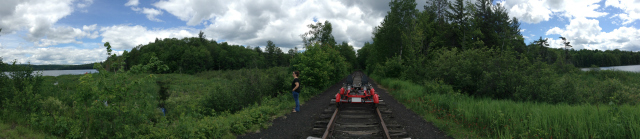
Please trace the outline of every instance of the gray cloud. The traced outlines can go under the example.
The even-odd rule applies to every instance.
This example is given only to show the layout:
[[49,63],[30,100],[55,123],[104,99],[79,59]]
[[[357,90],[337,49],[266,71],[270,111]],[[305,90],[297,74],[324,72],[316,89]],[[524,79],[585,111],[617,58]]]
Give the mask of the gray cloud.
[[[353,1],[347,0],[313,1],[283,0],[259,1],[243,0],[222,2],[218,1],[163,0],[152,4],[156,7],[166,11],[181,20],[186,21],[189,26],[204,24],[207,36],[217,40],[223,40],[232,44],[236,44],[256,46],[265,46],[267,40],[273,40],[278,46],[288,48],[301,47],[301,40],[299,36],[309,30],[306,25],[313,23],[312,19],[317,18],[319,22],[330,21],[333,26],[333,34],[338,42],[346,41],[355,46],[362,46],[364,42],[371,41],[371,34],[372,30],[375,26],[379,25],[389,9],[388,5],[389,1],[383,0],[368,1],[366,0],[357,0]],[[426,0],[417,1],[418,5],[417,8],[420,9],[426,4]]]
[[[174,15],[180,19],[184,21],[188,21],[186,24],[192,26],[200,24],[202,21],[210,19],[216,16],[223,15],[230,9],[226,6],[239,2],[237,1],[221,1],[199,0],[163,0],[153,4],[155,7],[165,10],[170,13]],[[260,2],[250,1],[248,2],[254,3],[258,3]]]

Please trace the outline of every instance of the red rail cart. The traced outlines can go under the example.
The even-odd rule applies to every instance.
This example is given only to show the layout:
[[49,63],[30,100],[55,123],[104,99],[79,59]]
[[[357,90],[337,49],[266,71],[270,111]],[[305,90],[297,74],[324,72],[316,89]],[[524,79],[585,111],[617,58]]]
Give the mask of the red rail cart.
[[347,76],[347,82],[343,84],[343,86],[340,90],[340,92],[336,94],[336,98],[335,100],[338,106],[343,103],[370,103],[376,106],[379,102],[379,98],[378,94],[376,94],[374,89],[372,85],[368,82],[368,78],[360,72],[353,73],[355,74]]

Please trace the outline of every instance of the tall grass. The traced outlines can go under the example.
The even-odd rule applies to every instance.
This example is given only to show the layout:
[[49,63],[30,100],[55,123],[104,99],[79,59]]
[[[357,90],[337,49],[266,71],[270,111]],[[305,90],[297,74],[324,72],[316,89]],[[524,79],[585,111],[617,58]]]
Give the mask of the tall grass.
[[39,139],[42,138],[57,138],[57,137],[44,134],[40,132],[34,131],[30,129],[27,127],[20,125],[14,125],[6,124],[0,121],[0,138],[14,139],[23,138]]
[[498,100],[483,98],[476,98],[461,94],[453,89],[450,85],[446,85],[441,82],[427,82],[423,85],[395,79],[382,79],[372,76],[384,86],[389,87],[391,95],[406,106],[426,119],[432,121],[445,130],[454,130],[459,127],[469,130],[472,135],[494,138],[640,138],[640,107],[626,104],[620,105],[613,103],[605,105],[598,105],[582,104],[578,105],[538,103],[534,102],[517,102],[509,100]]

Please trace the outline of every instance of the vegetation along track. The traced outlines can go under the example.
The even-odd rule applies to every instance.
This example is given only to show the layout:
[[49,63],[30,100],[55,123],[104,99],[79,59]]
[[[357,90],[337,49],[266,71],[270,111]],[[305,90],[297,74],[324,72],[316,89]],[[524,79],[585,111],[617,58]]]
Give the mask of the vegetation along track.
[[[335,99],[331,99],[330,104],[327,108],[325,108],[318,120],[314,123],[313,136],[308,138],[317,138],[322,137],[323,139],[330,138],[338,139],[361,138],[409,138],[409,136],[402,126],[397,123],[393,118],[391,110],[386,105],[382,99],[377,105],[369,103],[344,103],[337,106]],[[359,85],[361,75],[356,73],[353,82]]]

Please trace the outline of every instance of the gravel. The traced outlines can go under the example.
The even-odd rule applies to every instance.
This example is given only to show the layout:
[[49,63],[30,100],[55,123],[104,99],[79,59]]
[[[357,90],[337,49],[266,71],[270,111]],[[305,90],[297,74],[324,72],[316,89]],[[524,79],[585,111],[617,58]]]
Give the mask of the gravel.
[[[319,117],[324,109],[329,106],[330,100],[335,97],[335,95],[346,81],[346,77],[339,82],[333,85],[322,93],[312,98],[302,105],[300,112],[286,114],[273,120],[271,126],[266,129],[261,129],[256,133],[249,133],[237,137],[241,139],[297,139],[306,138],[312,135],[312,130],[314,123]],[[375,83],[374,88],[376,91],[385,102],[388,108],[393,112],[392,114],[397,122],[405,127],[404,128],[413,139],[430,138],[452,138],[429,122],[427,122],[414,112],[408,109],[403,105],[398,102],[389,95],[386,90],[380,88]],[[371,79],[369,80],[375,82]]]

